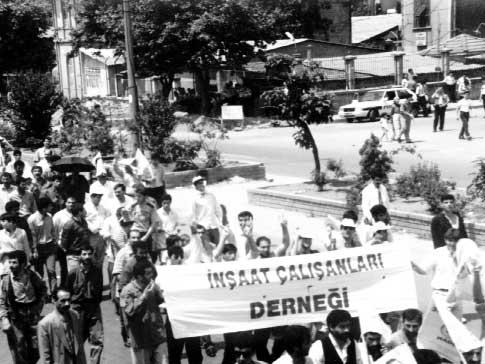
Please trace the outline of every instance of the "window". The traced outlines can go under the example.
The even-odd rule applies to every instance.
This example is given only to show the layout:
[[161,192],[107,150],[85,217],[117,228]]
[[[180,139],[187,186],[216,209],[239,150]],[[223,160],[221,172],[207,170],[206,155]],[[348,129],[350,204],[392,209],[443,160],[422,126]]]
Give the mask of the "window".
[[429,27],[430,25],[430,0],[414,0],[414,27],[417,28]]
[[394,99],[396,96],[395,91],[388,91],[386,94],[386,98],[389,100],[394,100]]

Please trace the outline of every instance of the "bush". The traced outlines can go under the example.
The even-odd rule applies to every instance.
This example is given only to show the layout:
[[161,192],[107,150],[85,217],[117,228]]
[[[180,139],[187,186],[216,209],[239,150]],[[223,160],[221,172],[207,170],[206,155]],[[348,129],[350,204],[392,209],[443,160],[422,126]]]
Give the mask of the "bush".
[[176,101],[171,105],[175,111],[181,111],[186,112],[190,114],[201,114],[201,100],[200,96],[190,94],[190,95],[185,94],[179,96]]
[[175,163],[174,171],[194,170],[198,168],[194,161],[196,159],[201,148],[201,142],[197,140],[188,140],[184,141],[169,137],[166,141],[165,140],[163,153],[161,156],[161,163]]
[[62,95],[57,91],[56,86],[50,75],[31,72],[17,75],[10,85],[11,97],[8,106],[18,114],[19,118],[11,119],[16,131],[16,143],[20,146],[38,147],[42,142],[49,134],[51,129],[51,117],[61,103],[62,99]]
[[193,123],[191,125],[191,130],[199,135],[201,145],[201,149],[205,152],[205,168],[212,168],[222,166],[221,154],[218,148],[218,143],[222,140],[228,139],[227,131],[221,124],[219,120],[210,118],[204,117],[202,121],[197,124]]
[[477,164],[478,168],[470,184],[467,188],[467,192],[470,197],[474,199],[480,199],[481,201],[485,201],[485,160],[479,160],[475,162]]
[[324,186],[327,182],[327,178],[325,172],[316,172],[315,170],[313,171],[312,172],[312,180],[314,184],[318,187],[318,191],[323,191],[323,188]]
[[444,181],[441,178],[441,172],[436,164],[419,164],[416,166],[412,166],[409,172],[398,177],[396,183],[395,191],[399,196],[404,198],[415,197],[421,197],[426,201],[429,207],[429,211],[435,213],[439,211],[440,201],[441,196],[450,192],[450,190],[454,189],[456,184],[452,182]]
[[114,153],[114,142],[110,132],[111,132],[111,128],[108,122],[104,121],[104,123],[98,123],[90,128],[87,137],[86,145],[89,150],[94,154],[100,152],[102,156],[110,155]]
[[343,167],[343,162],[341,159],[337,161],[338,160],[333,159],[329,159],[327,162],[327,170],[334,172],[336,178],[345,177],[346,173]]
[[388,176],[389,173],[394,171],[393,166],[392,168],[393,161],[388,152],[381,149],[381,145],[379,139],[372,133],[370,137],[365,141],[359,152],[361,159],[359,163],[361,168],[359,179],[359,185],[361,186],[366,182],[371,179],[372,174],[377,173],[383,174],[385,177],[385,182],[387,182]]

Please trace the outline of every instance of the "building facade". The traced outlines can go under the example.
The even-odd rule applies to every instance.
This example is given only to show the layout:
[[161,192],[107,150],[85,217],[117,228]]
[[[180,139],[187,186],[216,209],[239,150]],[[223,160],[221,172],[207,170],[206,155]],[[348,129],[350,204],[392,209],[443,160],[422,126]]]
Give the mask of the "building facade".
[[485,21],[485,0],[403,0],[402,4],[403,26],[403,49],[407,52],[413,52],[420,51],[435,46],[439,48],[445,42],[458,34],[462,33],[485,36],[485,26],[480,26],[481,23]]

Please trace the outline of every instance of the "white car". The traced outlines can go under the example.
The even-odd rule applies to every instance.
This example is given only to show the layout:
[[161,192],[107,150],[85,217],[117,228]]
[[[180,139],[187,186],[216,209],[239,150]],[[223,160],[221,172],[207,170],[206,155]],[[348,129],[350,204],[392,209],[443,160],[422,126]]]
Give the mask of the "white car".
[[396,88],[392,88],[368,91],[359,97],[359,100],[355,100],[350,104],[344,105],[339,108],[338,116],[347,120],[348,122],[359,121],[366,119],[373,121],[377,121],[382,115],[390,113],[394,98],[398,95],[401,104],[410,97],[412,97],[414,102],[418,101],[415,93],[408,89],[400,87]]

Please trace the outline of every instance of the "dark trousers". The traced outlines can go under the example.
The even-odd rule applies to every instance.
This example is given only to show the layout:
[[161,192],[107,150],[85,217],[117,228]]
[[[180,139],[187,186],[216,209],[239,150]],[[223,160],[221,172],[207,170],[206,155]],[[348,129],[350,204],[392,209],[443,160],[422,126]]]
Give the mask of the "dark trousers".
[[49,289],[51,293],[57,286],[56,268],[57,252],[58,246],[53,242],[49,242],[51,243],[39,244],[37,245],[38,257],[35,262],[34,267],[37,273],[42,277],[44,277],[44,266],[46,266],[48,281]]
[[203,358],[201,348],[201,344],[200,337],[196,337],[176,339],[174,338],[173,333],[170,322],[167,319],[166,325],[167,341],[169,364],[181,364],[181,359],[182,353],[184,346],[186,351],[187,357],[189,364],[202,364]]
[[470,137],[469,128],[469,112],[460,112],[460,118],[462,122],[462,127],[460,131],[459,137],[462,138],[466,136],[466,137]]
[[57,261],[59,262],[60,270],[61,282],[61,286],[65,287],[66,286],[68,270],[67,265],[67,257],[65,252],[62,248],[58,246],[57,249]]
[[90,303],[88,304],[79,305],[73,304],[72,306],[80,315],[81,322],[83,329],[83,339],[88,341],[90,345],[89,355],[91,364],[100,364],[104,343],[104,333],[102,321],[101,309],[100,304]]
[[213,229],[207,229],[206,231],[206,235],[207,237],[212,243],[217,245],[219,243],[220,235],[219,229],[215,228]]
[[224,352],[222,362],[222,364],[233,364],[236,362],[235,345],[234,341],[237,333],[225,333],[224,335],[223,333],[224,341]]
[[444,127],[445,115],[446,110],[447,106],[443,106],[435,105],[434,108],[434,115],[433,130],[436,131],[439,124],[439,130],[442,131]]
[[106,253],[106,242],[99,233],[93,234],[92,232],[90,235],[89,241],[92,248],[94,249],[93,260],[96,265],[102,269],[103,269],[103,264]]
[[[39,358],[37,331],[37,324],[40,318],[36,311],[25,307],[21,312],[19,311],[15,318],[10,317],[11,328],[6,332],[7,340],[14,364],[36,364]],[[0,361],[0,362],[4,362],[6,358]]]
[[271,362],[271,356],[268,350],[268,341],[270,337],[271,333],[271,328],[265,328],[261,329],[254,330],[254,340],[256,356],[258,361],[269,363]]

